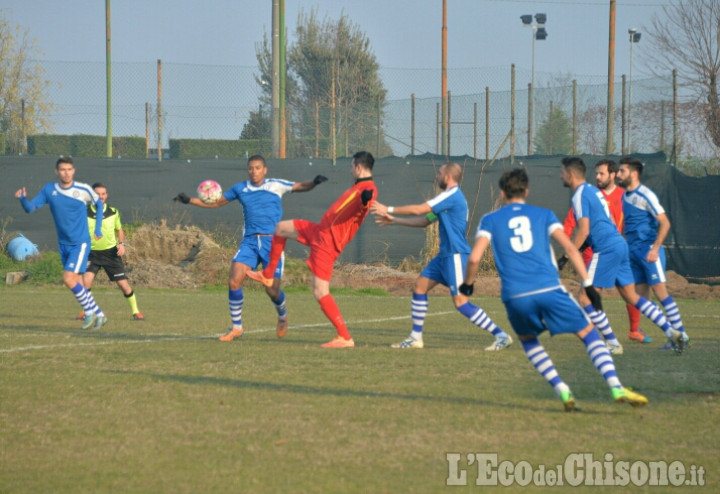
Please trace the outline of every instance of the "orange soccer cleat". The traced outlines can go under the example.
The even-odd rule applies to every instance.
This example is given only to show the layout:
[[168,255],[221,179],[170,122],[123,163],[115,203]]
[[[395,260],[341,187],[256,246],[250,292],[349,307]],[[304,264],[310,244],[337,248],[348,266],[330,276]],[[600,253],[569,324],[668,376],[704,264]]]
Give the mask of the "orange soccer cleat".
[[273,284],[273,278],[265,278],[261,271],[247,271],[247,276],[252,279],[261,283],[267,287],[271,287]]
[[321,345],[322,348],[352,348],[355,346],[354,342],[352,338],[347,340],[339,336],[337,336],[330,341],[326,343]]

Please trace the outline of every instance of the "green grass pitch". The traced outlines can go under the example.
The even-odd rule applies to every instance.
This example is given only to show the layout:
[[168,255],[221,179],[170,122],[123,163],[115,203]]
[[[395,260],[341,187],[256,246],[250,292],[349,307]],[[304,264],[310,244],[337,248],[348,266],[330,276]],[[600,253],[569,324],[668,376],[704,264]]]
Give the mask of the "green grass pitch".
[[[352,350],[324,350],[318,346],[335,335],[310,293],[289,292],[290,332],[282,341],[275,338],[275,311],[263,292],[247,289],[243,317],[246,333],[240,341],[225,344],[216,340],[229,323],[225,291],[138,290],[138,300],[146,322],[132,322],[127,304],[117,289],[97,288],[92,291],[111,320],[102,331],[82,331],[74,319],[79,307],[64,287],[0,286],[0,492],[132,492],[136,493],[263,492],[437,492],[445,490],[450,473],[448,454],[459,453],[468,485],[454,490],[476,490],[477,465],[468,465],[467,456],[477,453],[497,454],[499,459],[553,467],[575,453],[591,453],[601,461],[610,453],[614,461],[677,461],[703,468],[708,493],[720,489],[720,435],[716,432],[720,413],[720,304],[680,299],[679,304],[693,344],[682,357],[658,350],[663,334],[644,319],[640,324],[656,341],[648,346],[628,341],[626,312],[619,300],[606,300],[608,315],[626,349],[615,361],[622,384],[648,396],[650,403],[642,410],[613,403],[606,385],[590,362],[581,343],[574,336],[540,337],[563,379],[570,385],[583,412],[568,415],[550,387],[528,363],[518,343],[500,353],[484,352],[492,338],[455,312],[449,297],[431,297],[423,350],[394,350],[388,346],[408,336],[410,298],[341,292],[335,295],[357,345]],[[510,330],[501,301],[493,298],[474,298],[502,328]],[[542,490],[513,484],[508,492]],[[644,492],[666,492],[672,488],[644,486]],[[586,487],[594,492],[617,491],[610,487]]]

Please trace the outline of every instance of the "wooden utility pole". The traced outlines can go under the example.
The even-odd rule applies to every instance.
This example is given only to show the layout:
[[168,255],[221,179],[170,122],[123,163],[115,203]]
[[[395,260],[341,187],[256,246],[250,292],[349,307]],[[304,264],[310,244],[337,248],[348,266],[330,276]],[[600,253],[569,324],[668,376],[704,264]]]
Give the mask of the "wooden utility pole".
[[614,147],[613,143],[614,123],[614,70],[615,46],[616,0],[610,0],[609,32],[608,59],[608,83],[607,106],[607,116],[606,145],[606,154],[612,154]]

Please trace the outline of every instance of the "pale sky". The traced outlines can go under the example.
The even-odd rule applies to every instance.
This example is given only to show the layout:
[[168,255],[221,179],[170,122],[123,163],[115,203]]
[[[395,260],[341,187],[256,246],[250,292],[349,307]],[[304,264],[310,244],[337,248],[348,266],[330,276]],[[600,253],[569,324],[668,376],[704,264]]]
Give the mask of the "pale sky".
[[[520,14],[547,13],[548,39],[536,42],[536,74],[547,72],[600,77],[599,83],[607,77],[609,0],[448,0],[448,68],[506,67],[515,62],[517,67],[529,70],[532,65],[532,31],[522,25]],[[272,0],[111,0],[112,62],[150,62],[162,59],[164,63],[256,66],[255,46],[271,28]],[[384,68],[439,68],[441,59],[442,0],[286,0],[286,23],[291,41],[299,10],[308,12],[315,7],[321,16],[337,19],[344,12],[368,36],[380,66]],[[30,38],[37,39],[43,54],[39,59],[53,61],[105,61],[105,2],[101,0],[4,0],[0,8],[8,20],[29,30]],[[616,76],[629,72],[629,28],[647,26],[653,14],[659,13],[671,0],[618,0],[616,14]],[[635,72],[642,75],[638,62],[646,45],[642,41],[634,46]]]

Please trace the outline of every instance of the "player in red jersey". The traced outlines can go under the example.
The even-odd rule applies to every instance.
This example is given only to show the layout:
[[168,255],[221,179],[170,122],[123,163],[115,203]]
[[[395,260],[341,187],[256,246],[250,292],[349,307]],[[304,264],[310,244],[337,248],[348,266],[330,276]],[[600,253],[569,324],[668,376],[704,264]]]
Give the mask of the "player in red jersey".
[[[601,190],[608,206],[610,215],[619,232],[622,233],[624,223],[623,208],[623,199],[624,189],[616,185],[616,177],[619,167],[612,159],[603,159],[595,165],[597,187]],[[630,327],[628,335],[629,339],[643,343],[651,343],[652,339],[643,332],[639,327],[640,312],[636,307],[626,304]],[[576,221],[571,208],[563,223],[564,231],[571,238],[576,225]],[[594,252],[589,247],[582,250],[583,259],[587,267]],[[557,263],[561,270],[566,261],[563,255]]]
[[328,209],[318,223],[300,219],[285,220],[278,223],[273,237],[269,262],[262,272],[247,272],[249,277],[264,284],[271,283],[276,266],[283,252],[287,239],[293,239],[310,247],[310,254],[306,262],[313,276],[312,286],[314,295],[325,315],[336,328],[337,336],[332,340],[322,345],[323,348],[354,348],[354,342],[349,333],[338,306],[330,293],[330,280],[332,276],[334,263],[348,243],[352,240],[368,213],[373,200],[377,197],[377,189],[373,181],[372,172],[375,158],[368,152],[362,151],[354,154],[351,166],[351,173],[355,181],[354,185],[345,191]]

